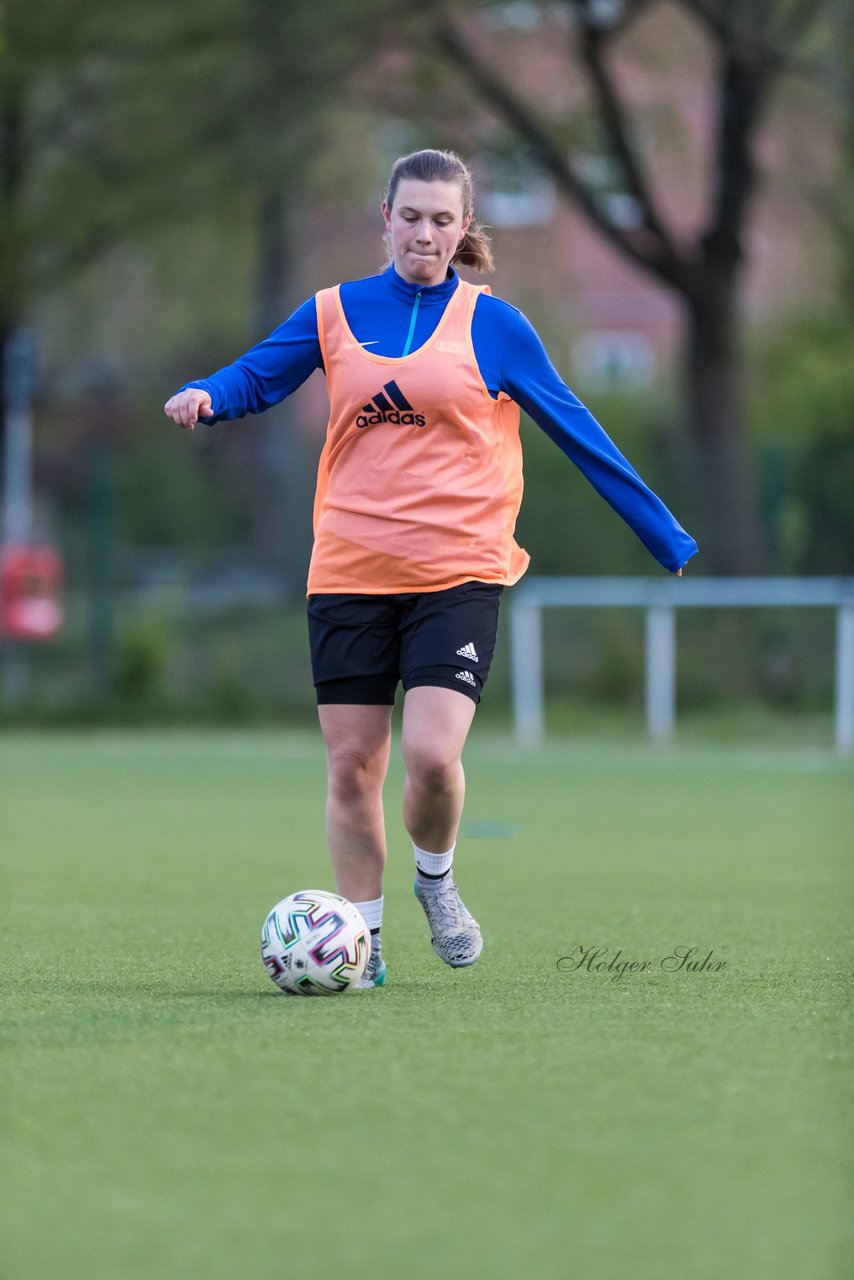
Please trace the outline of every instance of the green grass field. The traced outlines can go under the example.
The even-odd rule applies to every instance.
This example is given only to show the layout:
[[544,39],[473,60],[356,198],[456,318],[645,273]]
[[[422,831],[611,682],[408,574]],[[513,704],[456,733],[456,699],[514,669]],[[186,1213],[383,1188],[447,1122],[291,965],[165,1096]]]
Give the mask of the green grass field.
[[[558,742],[528,757],[476,729],[467,756],[469,798],[456,876],[485,933],[484,957],[471,971],[450,971],[434,957],[412,888],[411,854],[399,829],[400,769],[390,776],[387,811],[391,840],[384,932],[388,987],[322,1001],[284,998],[266,977],[257,954],[261,920],[275,900],[300,887],[331,887],[322,829],[324,779],[319,740],[313,733],[8,734],[0,740],[0,844],[3,864],[2,1271],[5,1280],[229,1280],[247,1274],[360,1278],[581,1277],[585,1280],[840,1280],[851,1275],[851,1040],[847,1012],[854,839],[854,771],[821,748],[720,748],[697,744],[655,751],[640,743]],[[640,973],[559,968],[558,960],[592,945],[648,966]],[[693,946],[726,968],[668,972],[660,964],[678,946]]]

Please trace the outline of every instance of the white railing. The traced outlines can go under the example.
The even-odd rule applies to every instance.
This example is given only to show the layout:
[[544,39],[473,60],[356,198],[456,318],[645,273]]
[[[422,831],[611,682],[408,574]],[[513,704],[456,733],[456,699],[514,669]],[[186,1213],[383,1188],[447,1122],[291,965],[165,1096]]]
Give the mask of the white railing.
[[676,709],[676,609],[682,607],[815,607],[836,609],[836,641],[834,695],[834,733],[836,749],[842,755],[854,754],[854,578],[595,578],[530,578],[514,589],[511,599],[511,675],[515,737],[521,746],[540,744],[545,734],[545,713],[542,612],[545,607],[635,607],[645,609],[645,709],[649,736],[655,741],[667,740],[674,732]]

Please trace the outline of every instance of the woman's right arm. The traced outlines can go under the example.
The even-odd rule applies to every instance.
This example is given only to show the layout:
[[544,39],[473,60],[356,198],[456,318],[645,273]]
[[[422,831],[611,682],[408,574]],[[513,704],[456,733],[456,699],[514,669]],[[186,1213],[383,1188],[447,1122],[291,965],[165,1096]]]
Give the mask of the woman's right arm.
[[242,417],[248,413],[259,413],[284,399],[301,385],[322,363],[317,326],[315,299],[310,298],[267,338],[231,364],[222,368],[209,377],[187,383],[167,401],[163,411],[180,426],[192,429],[198,419],[207,423]]

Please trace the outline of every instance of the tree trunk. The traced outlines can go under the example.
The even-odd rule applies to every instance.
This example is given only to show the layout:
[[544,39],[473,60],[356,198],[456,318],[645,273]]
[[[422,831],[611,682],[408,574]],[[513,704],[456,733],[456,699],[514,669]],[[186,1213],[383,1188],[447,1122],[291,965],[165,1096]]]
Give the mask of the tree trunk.
[[[18,206],[24,170],[23,112],[19,87],[10,77],[3,87],[3,94],[0,100],[0,448],[5,438],[5,389],[6,347],[9,336],[20,321],[21,302],[19,216]],[[9,69],[0,64],[0,76]]]
[[765,559],[756,504],[756,487],[743,427],[741,386],[742,366],[735,282],[718,279],[714,288],[704,289],[701,296],[689,299],[684,374],[696,490],[697,532],[704,571],[716,575],[740,575],[761,573]]

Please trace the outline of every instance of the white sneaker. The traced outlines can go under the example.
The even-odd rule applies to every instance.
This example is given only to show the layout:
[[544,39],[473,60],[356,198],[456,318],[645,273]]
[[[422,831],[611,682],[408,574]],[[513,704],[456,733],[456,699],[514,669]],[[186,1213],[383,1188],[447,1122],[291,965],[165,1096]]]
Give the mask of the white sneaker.
[[482,953],[483,943],[479,926],[462,902],[457,888],[450,873],[435,881],[428,881],[418,876],[414,886],[415,894],[423,908],[431,929],[431,940],[434,951],[446,963],[452,967],[464,967],[474,964]]
[[382,957],[381,946],[377,936],[372,942],[372,948],[364,975],[356,982],[352,984],[354,989],[363,989],[384,986],[386,974],[386,966]]

